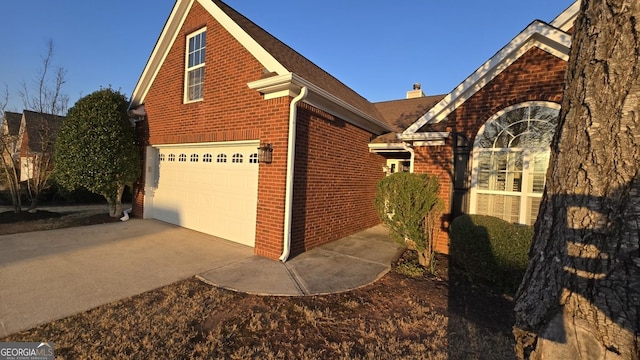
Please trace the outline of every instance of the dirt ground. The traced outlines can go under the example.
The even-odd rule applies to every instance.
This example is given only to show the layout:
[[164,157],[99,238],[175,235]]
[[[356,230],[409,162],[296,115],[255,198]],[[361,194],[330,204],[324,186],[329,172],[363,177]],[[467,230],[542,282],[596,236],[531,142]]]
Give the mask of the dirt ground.
[[[394,266],[393,270],[376,282],[363,288],[339,294],[303,297],[282,297],[246,295],[214,287],[192,278],[43,325],[5,338],[0,341],[50,341],[55,343],[56,359],[104,358],[133,359],[147,358],[196,359],[222,358],[227,359],[515,359],[511,329],[513,321],[511,298],[485,287],[470,283],[465,276],[449,264],[447,256],[438,255],[435,276],[420,268],[412,252],[406,252]],[[117,221],[106,214],[39,212],[17,216],[0,212],[0,234],[4,234]]]

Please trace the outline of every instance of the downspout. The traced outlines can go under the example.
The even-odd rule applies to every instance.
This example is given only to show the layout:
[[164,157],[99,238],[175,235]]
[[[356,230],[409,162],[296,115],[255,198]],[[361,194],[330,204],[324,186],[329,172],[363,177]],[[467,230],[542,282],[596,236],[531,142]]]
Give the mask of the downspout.
[[414,165],[415,155],[415,151],[411,145],[405,142],[402,143],[402,144],[405,150],[409,152],[410,154],[410,173],[414,173]]
[[287,261],[290,255],[291,241],[292,211],[293,193],[294,167],[295,157],[296,135],[297,104],[307,96],[308,90],[306,86],[303,86],[297,96],[293,98],[290,104],[288,141],[287,162],[285,197],[285,207],[283,251],[279,259],[283,262]]

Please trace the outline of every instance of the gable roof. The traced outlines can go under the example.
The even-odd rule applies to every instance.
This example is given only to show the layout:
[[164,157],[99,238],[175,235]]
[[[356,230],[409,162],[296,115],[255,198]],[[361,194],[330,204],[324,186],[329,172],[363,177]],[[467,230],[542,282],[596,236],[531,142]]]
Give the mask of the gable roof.
[[379,102],[374,104],[383,117],[384,121],[392,127],[394,132],[402,132],[428,110],[445,97],[445,95],[432,95],[413,98]]
[[[40,152],[52,145],[63,121],[65,117],[56,115],[42,113],[26,110],[24,110],[22,116],[24,120],[23,125],[20,125],[25,127],[22,131],[26,132],[28,136],[28,151],[33,152]],[[45,139],[49,144],[42,144]]]
[[581,6],[581,0],[577,0],[564,11],[551,21],[550,25],[560,29],[561,31],[569,32],[573,27]]
[[[571,43],[571,35],[564,30],[536,19],[492,57],[482,65],[434,106],[410,126],[399,136],[404,140],[421,139],[419,131],[422,127],[428,124],[433,124],[443,121],[451,113],[532,48],[536,47],[566,61],[568,60]],[[554,20],[554,24],[570,30],[578,12],[580,0],[575,2]]]
[[17,136],[19,133],[20,125],[22,117],[22,114],[18,113],[10,112],[5,112],[4,115],[9,136]]
[[[346,108],[350,115],[362,118],[363,122],[369,122],[380,132],[390,129],[381,120],[382,116],[373,104],[319,67],[220,0],[178,0],[175,5],[167,21],[132,95],[131,108],[142,104],[151,85],[171,47],[193,3],[197,1],[201,5],[239,42],[264,66],[266,71],[272,73],[272,77],[255,81],[248,84],[251,88],[263,92],[265,87],[274,87],[273,83],[284,82],[278,86],[285,88],[284,83],[296,83],[296,87],[308,86],[317,96],[314,104],[313,97],[304,101],[332,113],[336,113],[335,105]],[[345,115],[338,110],[338,116]]]

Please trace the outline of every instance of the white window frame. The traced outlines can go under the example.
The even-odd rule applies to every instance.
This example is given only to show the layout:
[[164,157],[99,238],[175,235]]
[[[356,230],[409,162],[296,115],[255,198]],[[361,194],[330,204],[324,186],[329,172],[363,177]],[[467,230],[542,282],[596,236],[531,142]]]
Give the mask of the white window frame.
[[[200,97],[192,99],[190,99],[190,89],[189,76],[190,72],[203,68],[203,72],[206,64],[206,56],[204,56],[204,61],[193,66],[189,67],[189,55],[197,50],[190,48],[189,44],[191,39],[204,33],[205,44],[202,48],[198,48],[197,51],[201,51],[199,50],[202,49],[206,52],[206,27],[203,28],[191,33],[186,37],[185,49],[185,62],[184,85],[184,103],[191,103],[195,102],[202,101],[204,97],[204,88]],[[203,74],[202,81],[200,85],[204,87],[204,81],[206,74]]]
[[[542,197],[542,193],[533,193],[528,191],[530,178],[530,174],[534,172],[530,169],[531,159],[535,154],[546,151],[550,153],[550,148],[483,148],[479,142],[480,137],[484,132],[486,126],[506,113],[521,108],[536,106],[545,107],[560,110],[560,104],[544,101],[532,101],[517,104],[506,108],[493,115],[490,119],[485,122],[478,132],[474,141],[472,161],[472,173],[470,195],[470,214],[477,214],[478,198],[478,194],[487,194],[511,196],[519,196],[520,200],[518,219],[520,224],[527,224],[527,214],[528,216],[527,197]],[[479,162],[479,152],[499,152],[502,151],[522,152],[523,162],[522,177],[520,187],[520,192],[509,191],[485,190],[480,190],[478,182]]]

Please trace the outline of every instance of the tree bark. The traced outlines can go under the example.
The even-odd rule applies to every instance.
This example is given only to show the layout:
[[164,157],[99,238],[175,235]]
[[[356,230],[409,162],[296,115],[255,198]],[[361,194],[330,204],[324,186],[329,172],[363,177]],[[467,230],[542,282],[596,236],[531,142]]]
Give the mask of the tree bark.
[[519,358],[531,359],[639,359],[640,301],[640,33],[637,22],[640,17],[640,2],[629,0],[582,0],[581,13],[576,22],[560,119],[553,143],[546,188],[535,229],[529,267],[516,297],[516,324],[514,330]]
[[110,217],[120,217],[123,215],[122,196],[125,189],[125,185],[121,184],[117,184],[117,189],[115,194],[102,194],[107,199],[109,206],[109,213]]

